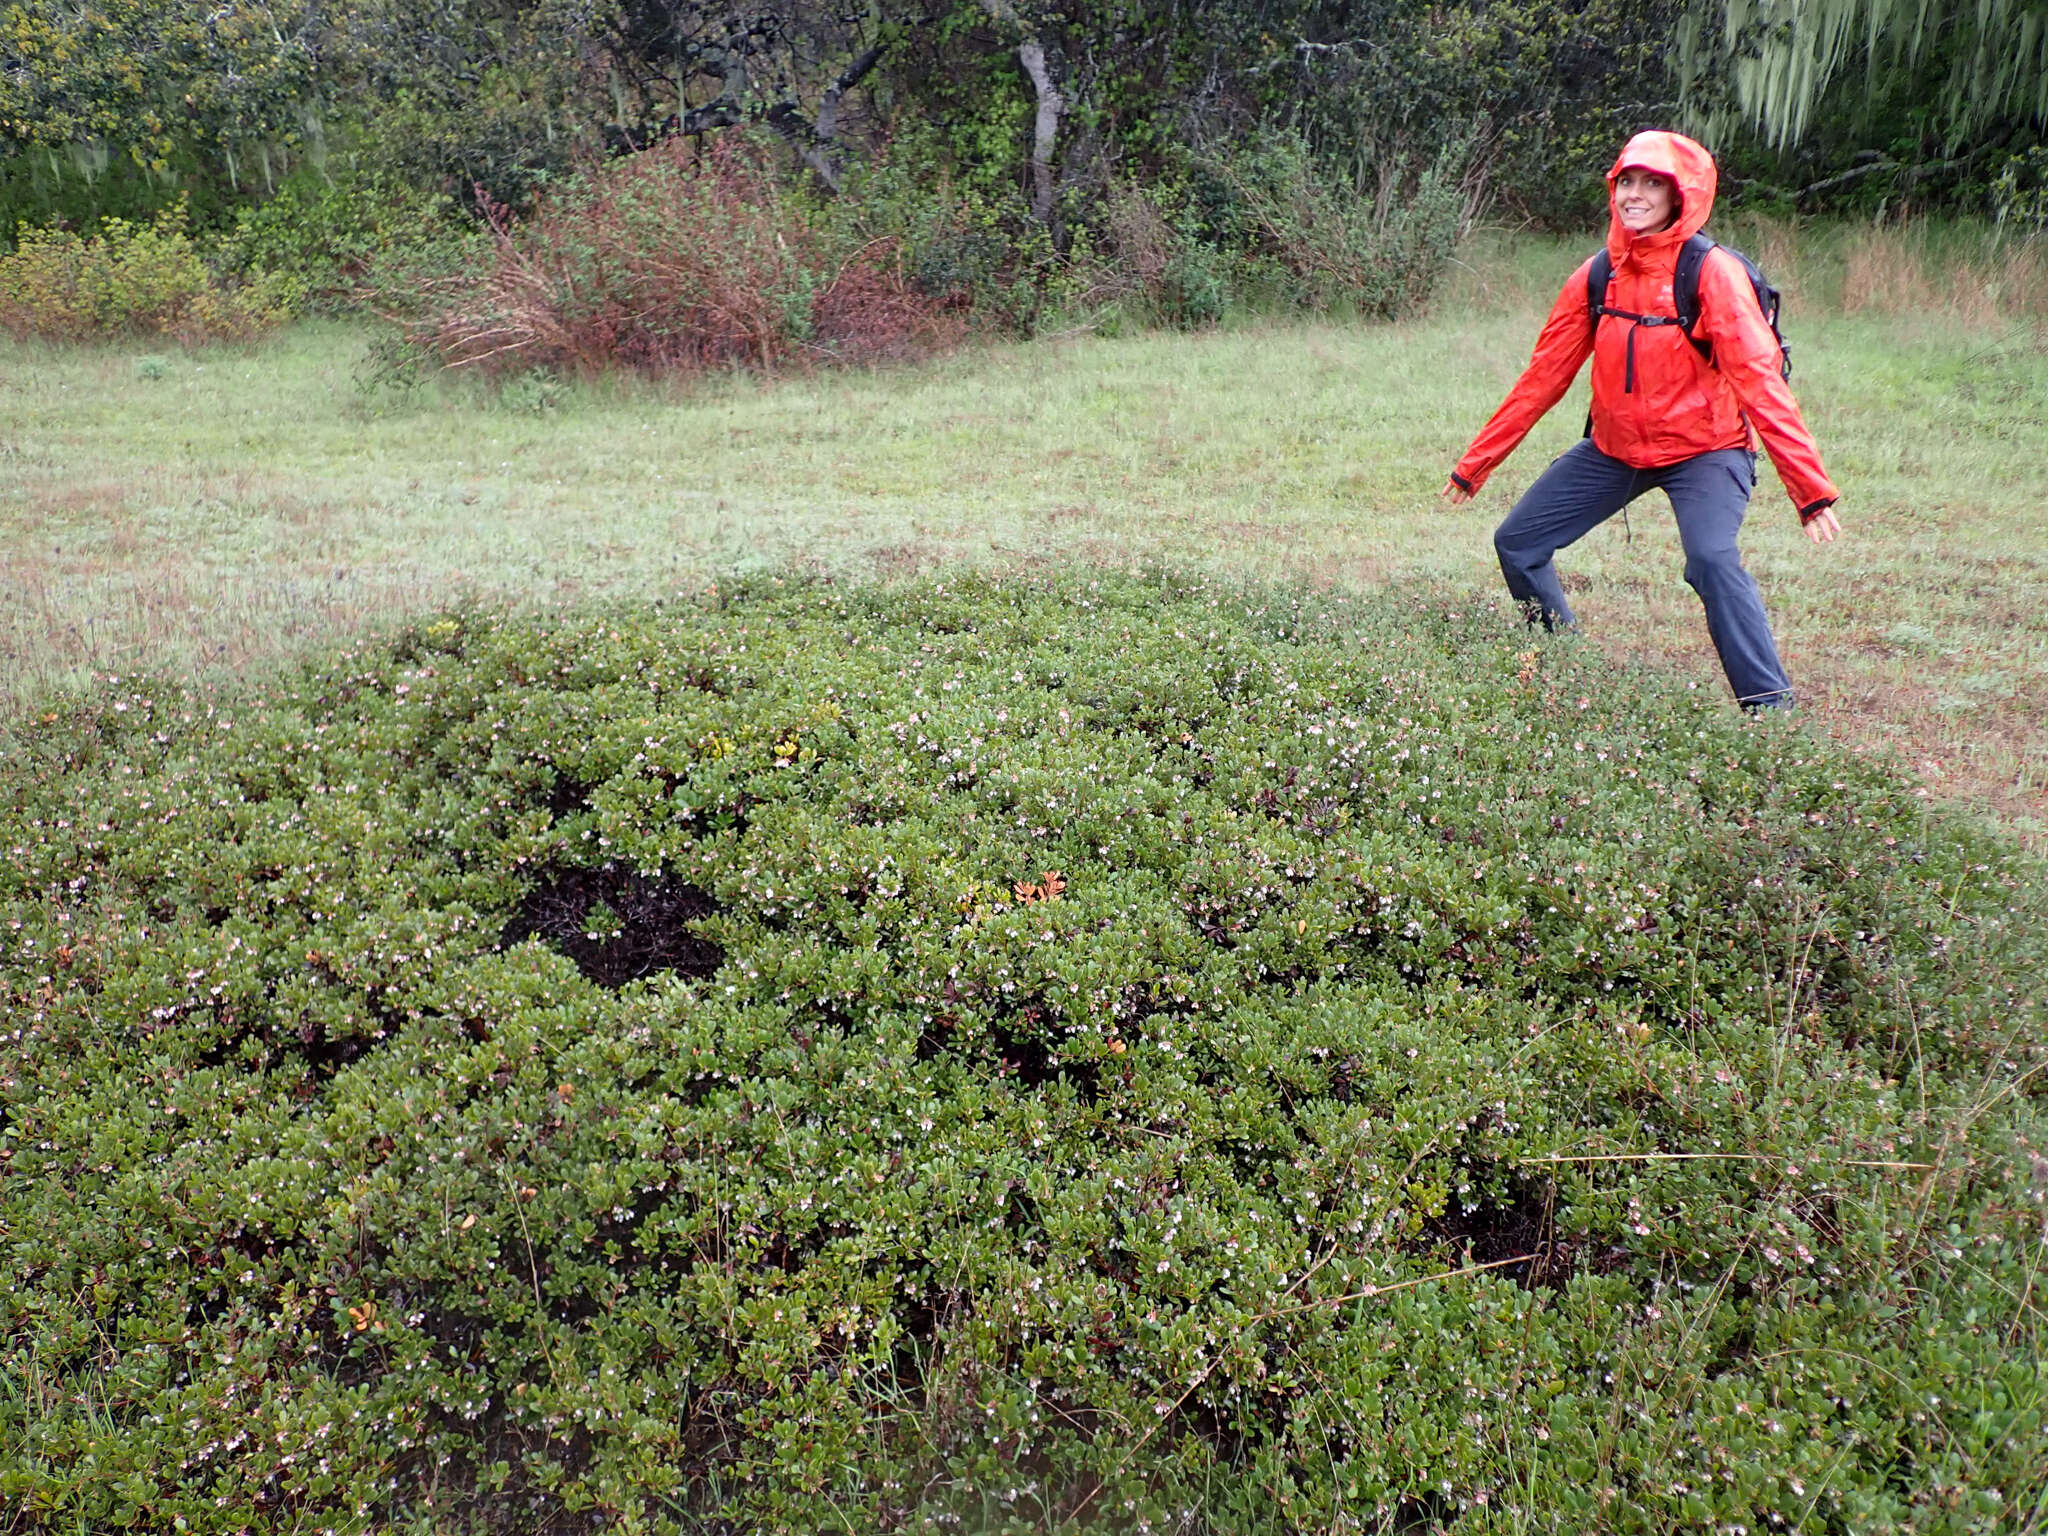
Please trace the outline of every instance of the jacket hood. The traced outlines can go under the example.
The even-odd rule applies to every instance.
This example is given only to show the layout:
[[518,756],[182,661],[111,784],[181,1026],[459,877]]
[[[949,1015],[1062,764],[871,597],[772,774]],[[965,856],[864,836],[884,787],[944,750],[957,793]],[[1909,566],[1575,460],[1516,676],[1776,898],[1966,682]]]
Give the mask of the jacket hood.
[[[1671,131],[1647,131],[1630,138],[1607,175],[1610,199],[1610,228],[1607,245],[1617,263],[1635,246],[1652,249],[1677,246],[1702,229],[1711,213],[1717,187],[1717,170],[1711,154],[1694,140]],[[1622,224],[1615,202],[1615,183],[1623,170],[1630,167],[1645,169],[1671,178],[1677,184],[1680,207],[1678,219],[1666,229],[1637,237]]]

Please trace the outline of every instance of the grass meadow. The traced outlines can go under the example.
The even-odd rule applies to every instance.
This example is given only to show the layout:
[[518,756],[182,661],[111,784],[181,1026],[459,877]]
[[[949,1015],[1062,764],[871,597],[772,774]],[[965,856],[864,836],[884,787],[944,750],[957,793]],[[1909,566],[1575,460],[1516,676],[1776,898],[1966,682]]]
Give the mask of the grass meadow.
[[[186,352],[0,344],[0,695],[9,709],[95,673],[242,671],[331,636],[472,596],[539,604],[692,590],[733,571],[777,565],[880,578],[936,569],[1134,562],[1365,589],[1418,581],[1492,593],[1491,524],[1582,425],[1584,384],[1542,424],[1472,508],[1450,511],[1434,498],[1448,467],[1527,357],[1537,318],[1586,242],[1480,237],[1430,318],[1397,326],[1271,321],[1202,334],[1094,334],[978,348],[921,367],[692,384],[525,379],[499,389],[446,378],[409,390],[376,387],[367,333],[347,324],[306,324],[251,349]],[[1745,539],[1810,718],[1854,745],[1894,755],[1936,795],[1994,813],[2037,844],[2048,830],[2048,588],[2048,348],[2040,252],[1921,232],[1759,230],[1736,232],[1786,290],[1798,392],[1843,495],[1844,541],[1814,550],[1766,470]],[[1706,689],[1722,687],[1663,500],[1651,497],[1566,557],[1585,627],[1614,657],[1677,669]]]

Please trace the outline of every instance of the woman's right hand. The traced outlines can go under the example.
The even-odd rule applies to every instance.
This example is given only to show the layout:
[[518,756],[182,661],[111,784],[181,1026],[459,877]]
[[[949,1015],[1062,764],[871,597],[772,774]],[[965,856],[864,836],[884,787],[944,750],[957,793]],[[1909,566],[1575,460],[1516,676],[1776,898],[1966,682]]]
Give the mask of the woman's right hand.
[[1442,498],[1453,505],[1460,505],[1470,502],[1473,498],[1473,493],[1460,485],[1454,479],[1447,482],[1441,494]]

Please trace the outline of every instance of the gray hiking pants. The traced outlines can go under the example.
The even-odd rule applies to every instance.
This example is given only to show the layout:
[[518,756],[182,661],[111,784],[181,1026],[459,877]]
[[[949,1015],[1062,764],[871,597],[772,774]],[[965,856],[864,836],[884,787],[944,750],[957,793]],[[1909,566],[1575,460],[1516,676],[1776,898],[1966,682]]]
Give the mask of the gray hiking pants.
[[1791,686],[1779,658],[1756,583],[1743,566],[1735,543],[1755,481],[1754,454],[1744,449],[1716,450],[1660,468],[1638,469],[1600,452],[1588,437],[1559,457],[1532,485],[1495,532],[1495,546],[1510,593],[1549,628],[1574,622],[1552,559],[1556,551],[1569,546],[1645,492],[1662,488],[1672,503],[1686,559],[1684,576],[1704,605],[1709,632],[1737,700],[1747,709],[1791,704]]

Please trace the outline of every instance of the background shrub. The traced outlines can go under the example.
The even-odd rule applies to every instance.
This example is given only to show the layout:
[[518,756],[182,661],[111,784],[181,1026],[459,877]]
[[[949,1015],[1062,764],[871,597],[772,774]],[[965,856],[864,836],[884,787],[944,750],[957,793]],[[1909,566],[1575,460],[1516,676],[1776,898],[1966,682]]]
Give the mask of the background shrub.
[[267,201],[238,208],[232,227],[216,241],[220,262],[233,273],[288,282],[302,297],[303,307],[333,310],[405,303],[425,285],[448,278],[474,260],[482,236],[449,196],[386,176],[346,174],[336,177],[308,173],[292,177]]
[[1471,609],[1082,578],[885,592],[766,586],[689,607],[519,619],[454,614],[236,701],[130,678],[30,731],[0,801],[1,1238],[12,1280],[0,1295],[0,1493],[16,1530],[309,1528],[1049,1531],[1998,1529],[2044,1497],[2038,1262],[2048,1186],[2041,873],[1781,721],[1754,726]]
[[1205,232],[1213,242],[1244,250],[1246,270],[1267,280],[1284,302],[1317,310],[1341,308],[1381,318],[1396,318],[1422,309],[1447,269],[1457,243],[1469,228],[1476,202],[1462,180],[1470,160],[1470,140],[1449,144],[1418,174],[1399,163],[1384,167],[1374,194],[1335,176],[1298,132],[1278,131],[1257,134],[1242,145],[1210,156],[1207,170],[1214,186]]
[[1067,303],[1095,325],[1114,324],[1126,312],[1138,322],[1196,329],[1220,321],[1238,297],[1245,273],[1242,257],[1214,243],[1198,225],[1181,187],[1118,181],[1106,189],[1094,224],[1082,229],[1071,250]]
[[287,277],[265,276],[243,285],[225,283],[206,263],[186,230],[182,207],[161,213],[146,224],[111,218],[91,237],[60,228],[21,231],[14,252],[0,258],[0,324],[14,335],[69,340],[130,334],[163,334],[186,342],[250,336],[285,319],[297,289]]
[[[360,259],[360,244],[439,236],[413,219],[417,203],[529,212],[598,159],[679,137],[772,132],[785,165],[810,186],[838,191],[884,151],[909,193],[894,200],[931,238],[892,228],[924,293],[970,292],[977,312],[1018,330],[1067,321],[1114,274],[1092,263],[1116,217],[1110,188],[1136,182],[1178,201],[1190,147],[1241,146],[1263,134],[1298,138],[1330,203],[1282,191],[1267,212],[1286,282],[1322,308],[1331,287],[1363,275],[1368,291],[1346,306],[1384,314],[1419,292],[1415,262],[1442,248],[1433,196],[1406,197],[1453,150],[1462,198],[1555,230],[1598,224],[1613,150],[1641,127],[1687,126],[1722,156],[1724,202],[1772,212],[1928,210],[1998,215],[2024,206],[2048,119],[2026,62],[2041,51],[2038,18],[2028,6],[1969,6],[1909,24],[1896,5],[1799,0],[1761,9],[1742,0],[1346,0],[1137,0],[1111,7],[957,0],[879,0],[867,7],[782,3],[744,27],[704,0],[439,1],[425,8],[389,0],[98,0],[90,6],[28,0],[9,8],[0,81],[0,229],[143,220],[184,199],[202,236],[225,235],[282,197],[238,244],[319,289]],[[1248,252],[1203,232],[1182,254],[1180,281],[1107,301],[1195,324],[1214,304],[1208,246],[1234,262]],[[325,180],[393,202],[389,212],[332,206]]]
[[725,136],[698,152],[681,139],[598,166],[518,222],[500,204],[484,203],[493,238],[490,261],[439,286],[413,333],[416,340],[452,367],[594,371],[613,366],[694,370],[738,363],[769,368],[797,360],[861,361],[938,349],[957,339],[962,327],[943,305],[912,286],[896,243],[882,238],[848,251],[827,240],[813,212],[783,189],[763,145]]
[[1076,282],[1047,227],[1031,220],[1007,188],[973,165],[964,166],[930,129],[911,123],[870,153],[850,161],[837,192],[818,208],[828,240],[839,249],[883,244],[900,252],[904,274],[919,293],[949,309],[969,316],[980,330],[1028,335],[1049,305],[1058,306]]

